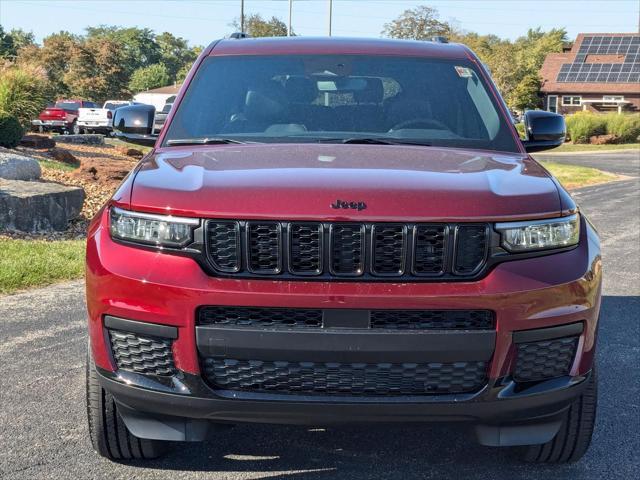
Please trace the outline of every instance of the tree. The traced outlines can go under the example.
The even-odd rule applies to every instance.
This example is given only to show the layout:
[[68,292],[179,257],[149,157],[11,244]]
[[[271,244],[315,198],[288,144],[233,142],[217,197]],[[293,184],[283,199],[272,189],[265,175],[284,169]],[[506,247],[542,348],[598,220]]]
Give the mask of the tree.
[[436,9],[426,6],[420,6],[413,9],[406,9],[399,17],[384,25],[383,35],[392,38],[422,40],[428,40],[435,36],[447,36],[453,31],[449,23],[438,21],[438,13]]
[[538,107],[540,103],[540,98],[539,93],[541,84],[539,76],[536,74],[528,74],[516,85],[510,95],[509,105],[517,110],[522,111],[526,109],[532,109]]
[[189,48],[188,42],[183,38],[175,36],[168,32],[164,32],[156,37],[156,41],[159,47],[160,53],[160,63],[164,64],[166,68],[171,81],[176,81],[179,72],[186,67],[188,73],[188,68],[190,68],[197,57],[198,53],[195,49]]
[[165,86],[170,83],[170,78],[166,67],[162,64],[154,64],[147,67],[142,67],[136,70],[132,75],[129,84],[129,89],[133,94],[148,90]]
[[[258,14],[252,14],[245,17],[244,27],[244,31],[252,37],[266,37],[287,36],[287,25],[281,20],[274,16],[269,20],[265,20]],[[239,31],[241,28],[239,19],[235,19],[231,26]]]
[[4,31],[0,24],[0,58],[4,58],[15,59],[20,49],[27,46],[34,44],[35,40],[33,33],[24,31],[21,29],[13,29],[8,33]]
[[107,38],[119,43],[124,53],[123,58],[124,62],[122,66],[127,74],[130,75],[137,69],[158,63],[161,59],[161,54],[159,45],[155,40],[155,36],[152,30],[133,27],[125,28],[114,26],[107,26],[103,25],[98,27],[90,27],[86,29],[87,31],[86,39],[99,38]]
[[92,99],[100,102],[112,98],[120,98],[128,95],[128,83],[129,77],[123,65],[125,56],[122,45],[109,37],[92,37],[75,46],[71,53],[71,57],[67,71],[64,76],[64,81],[71,95],[76,97]]

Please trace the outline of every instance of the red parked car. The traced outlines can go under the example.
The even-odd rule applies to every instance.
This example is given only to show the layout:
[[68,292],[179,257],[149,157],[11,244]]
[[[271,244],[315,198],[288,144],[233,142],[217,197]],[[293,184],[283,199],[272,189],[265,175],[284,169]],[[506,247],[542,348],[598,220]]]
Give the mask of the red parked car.
[[61,133],[70,133],[77,134],[81,132],[77,122],[79,108],[97,108],[97,103],[83,100],[58,100],[53,106],[49,106],[39,114],[38,119],[32,120],[32,127],[42,133],[48,131],[55,131]]
[[[284,39],[228,39],[213,43],[201,54],[177,98],[159,138],[153,138],[153,106],[126,106],[113,113],[116,133],[131,141],[156,144],[93,220],[88,234],[86,283],[90,339],[87,368],[88,426],[95,450],[111,459],[148,458],[160,455],[169,441],[203,441],[221,424],[247,422],[319,425],[353,422],[468,422],[484,446],[525,446],[525,459],[537,462],[576,462],[589,447],[596,411],[595,345],[601,293],[601,258],[597,233],[559,182],[527,153],[562,144],[566,130],[562,116],[540,111],[525,113],[528,140],[520,141],[504,103],[481,62],[465,45],[414,41],[292,38]],[[223,430],[214,439],[224,443]]]

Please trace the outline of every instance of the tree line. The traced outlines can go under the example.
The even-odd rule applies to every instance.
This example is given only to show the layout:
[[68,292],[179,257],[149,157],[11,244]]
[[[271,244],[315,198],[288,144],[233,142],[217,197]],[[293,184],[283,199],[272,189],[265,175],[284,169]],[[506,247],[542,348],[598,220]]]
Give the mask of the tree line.
[[77,35],[63,31],[46,36],[40,45],[35,42],[33,34],[17,29],[7,32],[0,26],[0,71],[7,75],[15,75],[16,70],[25,70],[36,76],[40,74],[45,84],[45,95],[51,98],[74,97],[102,101],[109,99],[127,98],[139,92],[182,81],[203,47],[190,45],[187,41],[168,32],[157,34],[146,28],[108,26],[88,27],[85,35]]
[[[76,35],[63,31],[44,38],[41,46],[35,43],[33,34],[19,30],[4,31],[0,25],[0,65],[25,66],[33,72],[44,72],[50,97],[70,96],[86,98],[99,101],[110,98],[124,98],[136,93],[182,81],[202,48],[198,46],[190,46],[186,40],[166,32],[157,35],[150,29],[103,26],[86,28],[86,35]],[[383,26],[382,36],[402,39],[429,40],[435,36],[444,36],[450,41],[468,45],[489,69],[496,84],[510,108],[517,110],[539,107],[540,103],[540,84],[539,71],[547,54],[561,51],[567,39],[565,29],[553,29],[546,32],[532,28],[513,42],[493,34],[483,35],[458,29],[453,23],[440,20],[436,9],[426,6],[420,6],[406,11]],[[258,13],[245,17],[245,31],[254,37],[283,36],[287,34],[286,24],[275,16],[264,20]],[[240,29],[237,18],[230,26]]]

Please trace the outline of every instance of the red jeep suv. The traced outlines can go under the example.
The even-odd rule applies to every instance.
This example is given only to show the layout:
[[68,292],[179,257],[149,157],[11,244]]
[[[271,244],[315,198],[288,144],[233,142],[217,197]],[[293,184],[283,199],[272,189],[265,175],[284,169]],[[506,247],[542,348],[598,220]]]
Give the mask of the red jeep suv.
[[87,367],[87,401],[90,436],[97,452],[113,460],[158,457],[170,441],[201,441],[212,435],[224,442],[222,425],[244,422],[323,425],[351,422],[469,422],[483,446],[525,446],[525,459],[537,462],[572,462],[587,451],[594,424],[596,404],[595,344],[601,292],[601,258],[597,233],[561,185],[526,153],[560,145],[566,132],[562,116],[534,110],[525,113],[527,140],[520,140],[504,103],[481,61],[463,44],[385,40],[288,38],[284,39],[227,39],[212,43],[197,59],[157,139],[153,136],[154,108],[140,104],[115,110],[116,133],[132,142],[155,144],[93,220],[88,234],[86,284],[90,339]]

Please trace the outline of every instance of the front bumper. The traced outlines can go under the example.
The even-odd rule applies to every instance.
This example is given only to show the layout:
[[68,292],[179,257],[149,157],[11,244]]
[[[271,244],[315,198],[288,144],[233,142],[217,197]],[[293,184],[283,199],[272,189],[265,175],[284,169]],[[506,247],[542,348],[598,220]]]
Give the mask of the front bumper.
[[[92,353],[105,388],[114,394],[134,435],[150,436],[140,425],[149,423],[148,415],[165,424],[174,422],[182,440],[199,439],[205,430],[200,421],[326,424],[339,422],[398,421],[468,421],[485,426],[531,423],[553,425],[540,439],[551,438],[557,430],[557,417],[582,390],[592,367],[600,299],[601,269],[598,237],[586,221],[582,221],[581,244],[571,251],[499,264],[482,279],[474,282],[406,283],[354,283],[223,279],[208,276],[193,259],[117,244],[109,238],[106,213],[91,226],[87,247],[87,298]],[[236,338],[201,338],[204,331],[196,329],[196,311],[201,305],[344,309],[486,309],[495,312],[496,327],[489,339],[467,335],[459,345],[458,354],[465,354],[465,340],[469,346],[467,353],[489,342],[489,352],[482,353],[488,364],[486,385],[479,391],[446,395],[356,397],[297,395],[214,390],[203,380],[199,352],[231,345],[237,351],[243,344]],[[178,374],[165,381],[116,369],[104,323],[105,315],[170,327],[176,331],[171,348]],[[577,350],[568,375],[522,387],[512,379],[516,332],[560,326],[581,324]],[[337,357],[356,353],[366,362],[395,353],[383,343],[365,341],[354,349],[344,342],[345,330],[334,333],[334,342],[316,345],[314,353],[325,359],[331,344]],[[293,356],[314,349],[313,337],[287,344],[286,339],[264,336],[246,340],[267,356],[277,352]],[[420,358],[420,341],[408,342],[403,353]],[[430,337],[424,348],[432,355],[439,342]],[[447,348],[442,349],[440,361],[447,361]],[[344,361],[358,361],[349,355]]]
[[62,120],[42,120],[36,119],[31,122],[33,126],[38,126],[54,128],[59,127],[65,127],[68,125],[66,121]]

